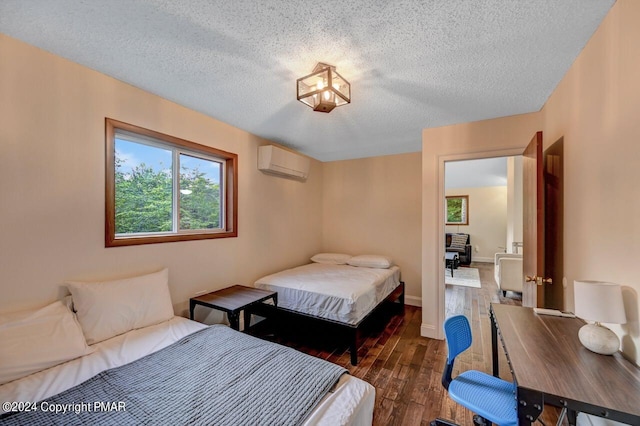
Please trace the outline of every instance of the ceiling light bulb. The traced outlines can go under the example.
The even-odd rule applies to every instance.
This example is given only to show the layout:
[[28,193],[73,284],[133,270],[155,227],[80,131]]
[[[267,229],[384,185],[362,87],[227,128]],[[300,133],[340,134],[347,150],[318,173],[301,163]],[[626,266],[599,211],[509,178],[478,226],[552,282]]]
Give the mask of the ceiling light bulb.
[[317,90],[322,90],[324,88],[324,84],[323,81],[318,81],[317,86]]
[[324,96],[325,100],[329,100],[331,95],[329,91],[328,90],[323,92],[324,94]]

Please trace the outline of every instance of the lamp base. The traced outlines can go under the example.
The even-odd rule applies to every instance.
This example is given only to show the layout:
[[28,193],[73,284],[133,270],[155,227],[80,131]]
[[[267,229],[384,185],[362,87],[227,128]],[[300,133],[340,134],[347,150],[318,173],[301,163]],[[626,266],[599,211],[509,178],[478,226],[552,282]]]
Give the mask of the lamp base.
[[584,347],[595,353],[606,355],[611,355],[618,351],[620,345],[620,341],[617,335],[609,329],[599,324],[587,324],[580,328],[578,335],[580,341]]

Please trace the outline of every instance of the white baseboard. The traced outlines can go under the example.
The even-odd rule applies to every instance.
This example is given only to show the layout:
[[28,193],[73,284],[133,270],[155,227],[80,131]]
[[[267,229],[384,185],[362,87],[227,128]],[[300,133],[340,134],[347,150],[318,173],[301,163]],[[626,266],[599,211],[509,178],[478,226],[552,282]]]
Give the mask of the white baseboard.
[[494,263],[494,258],[490,257],[473,257],[472,260],[472,262],[491,263]]
[[409,296],[405,295],[405,304],[412,306],[421,307],[422,305],[422,301],[421,297],[413,296]]
[[420,333],[422,337],[425,337],[435,339],[441,339],[437,332],[436,327],[430,324],[426,324],[422,323],[421,326]]

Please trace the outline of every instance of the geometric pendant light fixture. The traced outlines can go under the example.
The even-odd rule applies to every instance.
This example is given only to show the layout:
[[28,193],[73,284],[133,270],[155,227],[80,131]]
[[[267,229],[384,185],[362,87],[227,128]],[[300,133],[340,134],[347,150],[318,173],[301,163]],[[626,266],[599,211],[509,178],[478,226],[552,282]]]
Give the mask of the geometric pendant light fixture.
[[318,63],[311,74],[301,78],[297,79],[297,99],[310,107],[315,111],[329,113],[336,107],[350,103],[351,99],[350,83],[337,73],[334,66],[323,63]]

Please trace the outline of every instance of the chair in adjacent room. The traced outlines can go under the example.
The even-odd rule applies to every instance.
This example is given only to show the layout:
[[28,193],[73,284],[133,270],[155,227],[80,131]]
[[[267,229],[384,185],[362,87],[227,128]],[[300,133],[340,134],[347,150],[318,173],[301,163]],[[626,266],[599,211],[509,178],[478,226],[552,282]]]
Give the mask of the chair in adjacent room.
[[[453,365],[456,357],[470,347],[472,343],[471,330],[467,319],[463,314],[446,319],[444,326],[444,330],[448,348],[448,355],[442,377],[442,383],[452,400],[474,412],[474,425],[490,425],[494,423],[501,426],[518,425],[515,384],[476,370],[468,370],[452,378]],[[430,425],[451,425],[452,423],[438,418]]]
[[506,292],[511,291],[521,293],[523,292],[523,284],[524,280],[523,269],[523,254],[499,253],[495,253],[494,272],[494,277],[499,289],[503,293],[503,297],[506,297]]
[[470,235],[463,233],[445,233],[445,252],[453,252],[458,254],[460,265],[467,266],[471,264],[472,260],[472,246],[470,243]]

